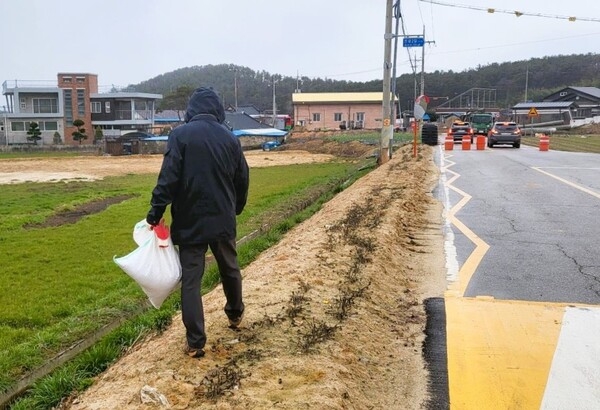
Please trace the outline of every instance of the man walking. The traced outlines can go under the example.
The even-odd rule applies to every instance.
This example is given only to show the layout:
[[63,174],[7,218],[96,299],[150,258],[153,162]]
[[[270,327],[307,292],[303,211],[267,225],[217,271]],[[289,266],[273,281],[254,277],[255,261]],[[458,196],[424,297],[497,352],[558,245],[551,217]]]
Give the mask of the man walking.
[[146,219],[150,225],[155,226],[160,222],[166,208],[170,203],[172,219],[171,232],[173,243],[178,246],[182,272],[181,298],[183,323],[186,329],[187,346],[185,350],[189,357],[203,357],[206,339],[201,291],[201,283],[205,266],[205,255],[209,246],[217,263],[226,300],[225,311],[231,327],[236,328],[240,324],[244,311],[242,296],[242,279],[237,259],[236,244],[236,216],[241,213],[246,203],[249,183],[249,169],[239,141],[223,124],[225,113],[223,105],[215,92],[208,88],[197,88],[190,98],[184,119],[185,123],[171,132],[156,186],[152,192],[151,207]]

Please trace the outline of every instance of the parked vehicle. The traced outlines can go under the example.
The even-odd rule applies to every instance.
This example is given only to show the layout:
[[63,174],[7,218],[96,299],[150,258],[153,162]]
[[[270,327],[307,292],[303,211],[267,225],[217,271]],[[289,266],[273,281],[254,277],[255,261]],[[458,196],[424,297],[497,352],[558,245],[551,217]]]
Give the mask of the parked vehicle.
[[156,137],[156,135],[149,133],[141,131],[134,131],[121,135],[120,139],[124,140],[141,139],[151,138]]
[[268,141],[262,144],[262,150],[265,151],[269,151],[275,149],[281,145],[282,144],[278,141],[274,140],[272,141]]
[[487,146],[491,149],[494,145],[501,144],[511,144],[515,148],[520,148],[521,140],[521,130],[515,122],[496,122],[491,129],[488,134],[488,139]]
[[451,126],[448,132],[448,136],[451,136],[455,142],[461,142],[465,135],[470,137],[471,144],[473,141],[473,129],[469,122],[455,121]]

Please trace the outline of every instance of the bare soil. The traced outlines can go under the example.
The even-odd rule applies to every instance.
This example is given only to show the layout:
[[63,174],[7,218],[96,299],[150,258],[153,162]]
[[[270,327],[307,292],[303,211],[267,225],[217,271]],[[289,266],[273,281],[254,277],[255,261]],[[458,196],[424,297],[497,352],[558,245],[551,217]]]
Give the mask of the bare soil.
[[[59,408],[72,410],[169,408],[174,409],[420,409],[428,406],[427,368],[422,356],[425,324],[424,299],[442,294],[445,284],[440,205],[430,194],[438,175],[432,160],[432,148],[424,145],[415,159],[409,146],[397,152],[393,159],[362,178],[329,202],[316,214],[290,231],[279,244],[264,252],[243,271],[246,314],[239,330],[230,329],[223,311],[224,297],[220,286],[203,297],[208,339],[205,358],[193,360],[183,354],[184,330],[179,314],[175,317],[171,326],[161,334],[149,335],[100,376],[88,390],[65,401]],[[119,170],[109,169],[111,163],[122,172],[125,164],[128,173],[157,171],[161,162],[155,158],[131,158],[112,159],[85,159],[81,167],[95,177],[113,175]],[[332,156],[291,150],[247,153],[249,165],[331,160]]]
[[[152,173],[158,173],[162,162],[162,155],[151,155],[137,156],[111,156],[93,157],[89,156],[75,157],[29,158],[7,159],[0,160],[0,184],[4,184],[28,182],[66,182],[76,180],[95,180],[110,176],[129,174]],[[245,154],[250,167],[260,167],[332,161],[335,157],[331,154],[323,153],[312,153],[305,150],[296,150],[292,149],[286,151],[286,155],[278,155],[278,151],[265,152],[261,150],[247,151]]]

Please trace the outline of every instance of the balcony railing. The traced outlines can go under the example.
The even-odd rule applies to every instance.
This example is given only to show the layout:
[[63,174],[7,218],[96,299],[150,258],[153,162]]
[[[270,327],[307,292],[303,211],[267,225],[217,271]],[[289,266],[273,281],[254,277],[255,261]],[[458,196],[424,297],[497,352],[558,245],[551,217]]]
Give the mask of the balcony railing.
[[56,81],[50,80],[5,80],[2,85],[3,93],[5,93],[8,89],[21,88],[53,88],[58,86]]
[[152,119],[152,110],[136,110],[132,112],[131,110],[115,110],[115,120],[129,120],[144,121],[148,121]]

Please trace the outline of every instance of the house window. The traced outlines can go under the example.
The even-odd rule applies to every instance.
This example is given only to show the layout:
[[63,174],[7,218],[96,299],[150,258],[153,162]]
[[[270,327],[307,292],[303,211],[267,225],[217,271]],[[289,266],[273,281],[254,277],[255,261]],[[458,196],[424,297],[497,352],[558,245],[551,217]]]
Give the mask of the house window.
[[68,76],[64,76],[63,78],[63,82],[66,83],[71,83],[72,81],[72,77]]
[[58,123],[55,121],[40,121],[39,123],[39,127],[41,131],[57,131],[58,129]]
[[109,113],[111,112],[110,101],[106,101],[105,104],[105,113]]
[[11,130],[14,131],[25,131],[25,126],[24,122],[11,122]]
[[56,98],[33,98],[33,113],[58,113],[58,106]]
[[20,109],[22,110],[26,110],[26,99],[23,97],[21,97],[20,100]]
[[101,102],[91,102],[91,113],[101,113]]
[[312,117],[312,121],[316,122],[320,122],[321,120],[321,114],[319,113],[313,113]]
[[76,82],[79,83],[84,83],[85,81],[85,77],[78,77],[80,76],[76,77]]
[[365,113],[363,112],[357,112],[356,115],[356,120],[359,121],[364,121],[365,117]]
[[334,113],[334,121],[342,121],[342,113]]
[[73,114],[72,110],[73,106],[72,97],[72,90],[63,90],[64,94],[64,99],[65,117],[66,125],[68,126],[72,126],[73,124]]
[[85,115],[85,90],[83,89],[77,89],[77,98],[78,116],[80,117],[84,117]]

